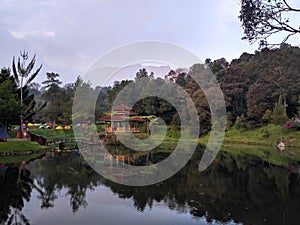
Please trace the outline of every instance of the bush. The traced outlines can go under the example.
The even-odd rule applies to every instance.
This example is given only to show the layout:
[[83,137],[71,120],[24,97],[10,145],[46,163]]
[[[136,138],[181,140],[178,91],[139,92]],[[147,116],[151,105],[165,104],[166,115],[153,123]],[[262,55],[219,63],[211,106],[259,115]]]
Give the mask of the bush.
[[282,96],[279,96],[278,102],[276,103],[274,108],[273,110],[271,122],[276,125],[283,125],[288,119],[286,112],[286,107],[284,103],[282,103]]
[[243,114],[242,115],[237,117],[235,122],[234,127],[235,128],[238,130],[243,129],[241,128],[245,129],[249,129],[250,125],[251,124],[247,123],[245,118]]
[[262,128],[261,131],[263,138],[269,138],[271,134],[271,132],[266,128]]

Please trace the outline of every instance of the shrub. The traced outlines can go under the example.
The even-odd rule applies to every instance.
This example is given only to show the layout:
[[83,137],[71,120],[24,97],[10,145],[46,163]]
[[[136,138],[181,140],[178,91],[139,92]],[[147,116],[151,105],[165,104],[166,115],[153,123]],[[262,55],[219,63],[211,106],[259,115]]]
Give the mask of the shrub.
[[271,134],[271,132],[266,128],[262,128],[261,131],[263,138],[269,138]]

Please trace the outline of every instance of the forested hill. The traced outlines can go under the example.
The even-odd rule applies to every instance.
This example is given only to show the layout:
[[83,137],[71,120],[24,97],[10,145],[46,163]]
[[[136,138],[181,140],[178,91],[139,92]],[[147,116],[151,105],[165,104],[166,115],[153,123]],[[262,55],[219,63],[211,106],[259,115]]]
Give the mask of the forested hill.
[[231,113],[229,115],[234,123],[237,116],[244,116],[248,121],[259,122],[265,122],[262,120],[268,120],[267,115],[273,112],[275,106],[279,100],[279,105],[285,106],[289,117],[293,117],[298,113],[300,90],[300,48],[287,45],[283,45],[278,49],[264,49],[253,54],[243,53],[240,58],[234,60],[228,65],[224,59],[212,61],[206,60],[210,67],[217,77],[224,93],[227,103],[227,111]]
[[[170,71],[164,81],[161,77],[155,78],[155,74],[142,68],[136,74],[136,78],[148,78],[148,82],[142,85],[144,90],[156,90],[156,83],[162,85],[166,82],[176,89],[175,82],[182,87],[190,96],[198,111],[202,134],[210,130],[210,108],[201,89],[191,77],[192,74],[196,75],[205,68],[209,67],[217,78],[225,97],[227,109],[227,127],[233,126],[236,122],[245,127],[249,128],[268,123],[285,124],[291,117],[300,117],[300,48],[288,45],[283,45],[278,49],[264,49],[253,54],[243,53],[240,57],[228,63],[225,58],[215,60],[205,59],[205,65],[199,64],[192,65],[188,73],[182,70]],[[112,87],[94,87],[88,82],[84,82],[79,76],[75,82],[61,87],[60,74],[48,72],[43,87],[35,83],[30,84],[24,98],[23,110],[27,119],[34,122],[54,122],[58,124],[70,124],[72,115],[72,104],[75,91],[79,87],[85,89],[88,94],[100,92],[96,106],[96,118],[106,115],[117,95],[124,87],[131,83],[137,82],[137,80],[130,80],[116,81]],[[0,106],[0,124],[16,124],[20,115],[19,90],[15,84],[9,68],[2,68],[0,75],[0,90],[5,98]],[[163,118],[167,124],[180,125],[180,119],[175,110],[167,101],[157,97],[148,97],[141,100],[134,105],[134,109],[138,115],[155,115]],[[35,107],[36,109],[46,104],[42,110],[31,110]],[[175,99],[181,97],[174,94]],[[131,93],[135,96],[141,93]],[[157,90],[157,94],[164,90]]]

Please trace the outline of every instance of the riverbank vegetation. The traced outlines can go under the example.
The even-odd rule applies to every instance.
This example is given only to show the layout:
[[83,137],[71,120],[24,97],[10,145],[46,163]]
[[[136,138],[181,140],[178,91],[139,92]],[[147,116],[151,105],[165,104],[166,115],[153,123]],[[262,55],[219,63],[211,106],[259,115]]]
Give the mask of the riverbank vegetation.
[[[95,110],[95,120],[109,112],[119,92],[130,84],[137,84],[142,77],[142,90],[153,90],[160,96],[166,87],[168,91],[172,90],[170,94],[173,99],[183,96],[177,96],[176,85],[182,87],[191,98],[197,110],[201,127],[201,134],[207,133],[210,129],[210,109],[205,95],[199,86],[191,76],[200,76],[203,71],[208,68],[213,72],[224,94],[227,113],[227,128],[236,126],[252,128],[261,127],[268,124],[283,125],[293,118],[299,117],[299,102],[300,90],[298,86],[300,82],[300,48],[284,44],[280,48],[257,51],[253,54],[243,53],[240,57],[229,62],[224,58],[214,60],[206,59],[204,64],[196,64],[187,69],[169,70],[164,79],[143,68],[136,72],[136,80],[127,80],[117,81],[111,86],[95,87],[90,83],[85,81],[79,76],[74,83],[65,84],[62,88],[60,79],[60,75],[56,73],[48,73],[43,86],[34,82],[24,88],[24,99],[31,99],[30,106],[35,105],[36,109],[46,104],[42,109],[30,112],[30,122],[47,123],[51,126],[59,124],[72,124],[72,105],[74,94],[78,88],[89,96],[98,95]],[[174,106],[164,99],[157,97],[144,97],[136,93],[128,92],[118,99],[126,101],[130,98],[141,99],[132,106],[137,115],[145,116],[154,115],[163,119],[167,124],[176,126],[180,125],[180,119]],[[10,104],[1,104],[0,112],[2,125],[17,124],[19,111],[18,107],[18,89],[17,85],[11,85],[12,95],[6,95]],[[8,85],[14,82],[9,68],[2,68],[0,75],[0,90],[5,90]],[[89,105],[83,101],[81,108]],[[84,122],[91,122],[89,115]],[[11,110],[15,113],[7,115]],[[160,90],[156,90],[159,83]]]
[[[248,130],[245,129],[239,130],[235,128],[232,128],[227,131],[226,132],[224,140],[224,144],[231,144],[229,143],[238,144],[244,144],[262,146],[275,146],[277,138],[282,138],[287,147],[291,147],[300,148],[300,132],[297,130],[290,130],[283,126],[275,125],[272,124]],[[199,143],[206,144],[210,135],[208,134],[199,138]]]
[[[227,116],[225,146],[232,144],[248,144],[273,148],[278,138],[282,138],[287,148],[300,148],[300,136],[300,90],[298,86],[300,82],[300,48],[284,44],[280,48],[272,49],[265,48],[252,54],[244,53],[238,58],[229,62],[224,58],[214,60],[206,59],[204,64],[196,64],[187,69],[170,70],[164,78],[156,77],[154,73],[143,68],[136,72],[136,80],[129,80],[115,81],[112,86],[96,87],[78,77],[75,82],[61,86],[60,75],[53,72],[48,72],[42,86],[36,83],[31,83],[23,87],[24,107],[29,106],[30,112],[26,118],[32,123],[47,124],[46,127],[52,129],[41,129],[37,127],[29,127],[34,134],[44,136],[51,140],[58,138],[74,138],[73,130],[55,130],[56,125],[70,125],[72,121],[80,126],[88,126],[94,123],[98,124],[101,117],[109,114],[113,104],[127,102],[132,103],[134,112],[138,115],[144,117],[152,116],[162,118],[168,127],[166,142],[176,142],[180,134],[180,128],[181,119],[184,118],[188,121],[193,121],[185,110],[192,107],[191,103],[178,94],[179,89],[185,90],[197,110],[200,127],[200,136],[199,143],[204,144],[208,139],[211,126],[211,110],[205,95],[201,88],[193,78],[199,76],[205,71],[209,69],[213,72],[224,95],[227,113],[223,118]],[[20,113],[20,88],[14,82],[13,74],[9,68],[2,68],[0,75],[0,90],[9,90],[4,95],[6,104],[0,104],[0,123],[12,133],[13,125],[17,125]],[[89,103],[85,99],[97,95],[95,115],[85,115],[81,118],[76,112],[72,114],[72,105],[75,93],[79,89],[85,96],[79,108],[89,108]],[[10,138],[6,146],[14,145],[6,148],[6,150],[34,148],[37,146],[27,146],[29,142],[18,142]],[[167,91],[169,97],[168,101],[159,97],[147,97],[146,93],[153,91],[160,97]],[[169,101],[180,104],[185,103],[182,116]],[[146,125],[143,133],[137,134],[138,138],[146,138],[150,129]],[[100,136],[104,134],[104,125],[97,125]],[[137,90],[126,89],[129,85],[135,85]],[[193,132],[194,124],[190,122],[190,132]],[[118,96],[125,88],[126,92]],[[160,124],[159,120],[156,125]]]
[[46,147],[47,146],[42,146],[40,145],[36,142],[32,142],[26,139],[8,138],[7,142],[0,142],[0,164],[5,163],[16,163],[31,160],[41,156],[45,153]]

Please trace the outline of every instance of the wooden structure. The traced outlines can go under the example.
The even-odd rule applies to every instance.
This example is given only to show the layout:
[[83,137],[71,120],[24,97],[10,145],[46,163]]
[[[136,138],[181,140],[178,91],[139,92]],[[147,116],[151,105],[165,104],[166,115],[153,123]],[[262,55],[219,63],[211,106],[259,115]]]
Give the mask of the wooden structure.
[[107,133],[120,132],[129,132],[136,133],[140,132],[140,127],[147,122],[147,119],[137,116],[133,109],[123,104],[115,106],[114,105],[111,115],[107,115],[102,117],[98,119],[98,122],[103,123],[105,123],[105,130]]

